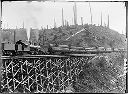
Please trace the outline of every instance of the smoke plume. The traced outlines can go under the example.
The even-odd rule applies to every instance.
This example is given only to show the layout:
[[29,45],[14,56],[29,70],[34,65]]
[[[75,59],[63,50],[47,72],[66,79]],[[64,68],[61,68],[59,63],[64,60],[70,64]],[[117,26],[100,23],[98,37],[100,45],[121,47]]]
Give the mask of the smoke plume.
[[21,7],[17,9],[17,13],[19,16],[20,17],[24,20],[24,25],[26,29],[28,40],[30,39],[30,35],[31,29],[32,28],[36,29],[40,27],[39,24],[40,26],[39,22],[40,24],[40,20],[39,16],[42,11],[42,8],[41,7],[36,5],[35,7],[35,3],[25,3],[25,4],[21,6]]

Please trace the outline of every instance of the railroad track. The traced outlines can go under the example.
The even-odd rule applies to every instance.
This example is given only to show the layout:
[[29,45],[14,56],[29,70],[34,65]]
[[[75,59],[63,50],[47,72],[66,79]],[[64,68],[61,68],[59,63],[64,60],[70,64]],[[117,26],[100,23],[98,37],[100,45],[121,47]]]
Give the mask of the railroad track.
[[66,55],[29,55],[15,56],[1,56],[1,59],[5,59],[16,58],[14,59],[19,58],[36,58],[49,57],[61,57],[59,58],[64,57],[82,57],[91,56],[95,56],[97,54],[70,54]]

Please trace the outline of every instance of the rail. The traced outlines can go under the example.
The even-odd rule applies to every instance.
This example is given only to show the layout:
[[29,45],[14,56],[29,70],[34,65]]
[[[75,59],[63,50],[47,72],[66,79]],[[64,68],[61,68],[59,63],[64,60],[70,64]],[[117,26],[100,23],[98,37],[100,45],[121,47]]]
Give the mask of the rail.
[[82,57],[91,56],[95,56],[97,54],[70,54],[66,55],[29,55],[15,56],[1,56],[1,59],[11,59],[9,58],[13,59],[24,58],[37,58],[50,57],[61,57],[59,58],[64,57]]

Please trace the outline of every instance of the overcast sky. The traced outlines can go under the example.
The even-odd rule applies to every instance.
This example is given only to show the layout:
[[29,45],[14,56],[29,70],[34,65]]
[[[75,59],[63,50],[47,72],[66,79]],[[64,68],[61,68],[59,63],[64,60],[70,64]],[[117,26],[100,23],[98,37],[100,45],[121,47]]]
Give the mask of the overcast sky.
[[[17,28],[21,28],[23,25],[23,21],[25,26],[25,27],[29,27],[38,28],[45,27],[48,25],[50,26],[48,27],[53,27],[54,23],[54,17],[57,25],[58,26],[62,25],[62,9],[63,7],[64,15],[64,20],[65,18],[68,22],[69,20],[69,24],[73,24],[73,7],[74,3],[72,2],[32,2],[28,2],[30,3],[23,1],[17,1],[15,2],[3,2],[2,5],[2,27],[9,28],[16,28],[17,25]],[[126,14],[125,3],[121,2],[90,2],[91,7],[92,11],[93,20],[92,20],[94,25],[95,23],[96,25],[100,24],[101,20],[101,13],[102,11],[103,26],[105,22],[107,25],[108,16],[109,14],[110,24],[110,28],[115,30],[119,32],[120,33],[122,33],[122,31],[125,33]],[[84,23],[91,23],[90,13],[89,2],[76,2],[77,8],[77,16],[78,24],[81,24],[81,17],[83,17]]]

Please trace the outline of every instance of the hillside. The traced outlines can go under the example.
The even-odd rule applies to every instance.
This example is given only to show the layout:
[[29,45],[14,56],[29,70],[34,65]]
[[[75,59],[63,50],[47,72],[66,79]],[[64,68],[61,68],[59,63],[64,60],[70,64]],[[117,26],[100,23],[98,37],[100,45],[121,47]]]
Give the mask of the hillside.
[[[55,42],[59,44],[70,44],[74,46],[94,47],[99,46],[103,46],[107,48],[111,47],[118,48],[126,48],[126,41],[125,35],[121,34],[120,34],[116,31],[106,27],[100,26],[91,25],[85,24],[84,26],[78,25],[76,28],[74,25],[61,27],[49,29],[40,30],[38,29],[31,29],[30,36],[30,41],[34,42],[35,43],[39,42],[41,46],[44,43],[55,43]],[[2,33],[2,37],[3,41],[7,40],[11,42],[13,42],[14,38],[14,31],[16,31],[16,41],[19,40],[23,40],[23,41],[27,40],[27,38],[26,29],[20,28],[22,29],[4,29]],[[81,30],[83,31],[80,31]]]
[[[93,93],[121,93],[125,91],[126,77],[124,76],[119,77],[124,73],[123,67],[124,68],[123,64],[124,62],[124,56],[127,56],[120,53],[110,53],[102,55],[98,55],[87,63],[88,62],[83,62],[86,63],[84,67],[83,65],[83,70],[78,76],[78,81],[71,86],[73,88],[72,92],[76,92]],[[101,26],[87,25],[88,24],[84,25],[85,30],[80,30],[84,28],[81,26],[77,26],[77,28],[76,28],[73,26],[62,27],[50,29],[46,29],[41,31],[39,35],[39,40],[41,43],[44,39],[42,38],[45,37],[45,42],[55,43],[56,42],[59,44],[69,44],[77,46],[83,46],[87,47],[96,46],[113,47],[117,48],[121,47],[122,48],[126,48],[126,39],[124,35],[120,34],[116,31],[113,30],[106,27]],[[76,35],[70,38],[69,37],[73,35]],[[66,41],[67,38],[69,38],[69,41]]]
[[[106,27],[101,26],[89,25],[87,24],[83,26],[78,25],[75,29],[75,26],[71,25],[73,26],[68,26],[56,28],[50,29],[46,29],[41,32],[40,32],[39,36],[39,40],[43,39],[44,35],[43,37],[44,33],[47,38],[47,41],[51,43],[57,42],[59,44],[68,44],[70,43],[71,45],[78,46],[92,47],[99,46],[109,47],[120,48],[126,48],[126,43],[125,39],[126,41],[125,35],[120,34],[116,31],[113,30]],[[86,29],[84,31],[83,29],[80,33],[79,31],[84,28]],[[68,38],[69,38],[67,42],[66,39]]]

